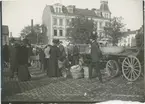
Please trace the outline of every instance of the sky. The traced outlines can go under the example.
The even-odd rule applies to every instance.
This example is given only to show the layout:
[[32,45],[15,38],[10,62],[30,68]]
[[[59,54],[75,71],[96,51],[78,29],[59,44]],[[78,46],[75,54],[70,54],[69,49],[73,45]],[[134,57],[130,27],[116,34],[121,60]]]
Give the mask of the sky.
[[[39,23],[40,25],[42,22],[42,14],[44,9],[46,5],[52,5],[55,3],[61,3],[66,6],[69,5],[74,5],[78,8],[86,8],[90,9],[94,8],[99,9],[100,7],[100,1],[102,0],[9,0],[2,2],[2,24],[4,25],[8,25],[9,27],[9,31],[13,33],[11,34],[15,37],[21,36],[20,35],[20,33],[22,29],[26,26],[31,25],[31,19],[33,19],[35,24]],[[112,16],[117,16],[117,17],[121,16],[124,18],[123,23],[125,23],[127,29],[136,30],[140,28],[142,26],[143,22],[143,9],[142,0],[108,0],[108,2],[109,8],[112,14]]]

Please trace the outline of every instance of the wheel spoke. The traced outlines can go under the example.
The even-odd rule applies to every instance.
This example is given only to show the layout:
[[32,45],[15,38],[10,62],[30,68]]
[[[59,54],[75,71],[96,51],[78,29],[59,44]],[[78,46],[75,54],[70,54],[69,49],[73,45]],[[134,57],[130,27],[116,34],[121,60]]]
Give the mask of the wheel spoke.
[[134,66],[134,68],[139,68],[139,66]]
[[140,71],[134,68],[134,72],[135,71],[139,72]]
[[134,75],[138,76],[139,75],[135,72],[137,71],[133,71]]
[[128,61],[124,61],[124,66],[125,64],[128,65],[130,64],[126,62]]
[[134,58],[130,57],[130,61],[131,59],[130,64],[133,64],[133,60],[132,59]]
[[130,78],[131,72],[131,70],[127,77]]
[[133,74],[131,70],[130,74],[131,72],[131,79],[133,79]]
[[[126,72],[123,72],[127,75],[130,71],[130,69],[129,71],[127,67]],[[124,69],[124,71],[125,71],[125,70]]]
[[124,64],[123,67],[127,67],[129,66]]
[[133,79],[135,78],[135,75],[132,71]]
[[123,70],[128,70],[128,68],[127,68]]
[[132,64],[134,64],[135,60],[136,59],[132,58]]
[[135,66],[137,66],[135,65],[139,62],[135,61],[137,62],[133,65]]
[[129,64],[131,64],[130,60],[129,59],[128,57],[127,59]]
[[108,66],[111,67],[111,65],[112,64],[108,63]]

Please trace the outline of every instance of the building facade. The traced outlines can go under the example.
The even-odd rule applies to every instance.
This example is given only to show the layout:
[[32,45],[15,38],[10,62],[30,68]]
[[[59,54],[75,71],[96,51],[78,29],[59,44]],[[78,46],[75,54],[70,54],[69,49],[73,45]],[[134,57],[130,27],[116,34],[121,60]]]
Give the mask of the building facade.
[[96,29],[97,34],[98,32],[98,37],[102,37],[106,35],[104,31],[104,27],[107,26],[109,26],[111,17],[111,13],[108,6],[108,1],[104,0],[101,0],[100,3],[101,3],[100,8],[101,9],[97,9],[93,8],[92,10],[87,9],[83,9],[77,8],[73,5],[65,6],[59,3],[57,3],[53,5],[46,5],[46,6],[43,11],[42,20],[42,24],[46,26],[47,28],[48,43],[50,43],[51,44],[53,39],[59,39],[64,42],[66,42],[66,30],[69,26],[69,23],[77,16],[84,16],[88,18],[89,19],[93,19],[94,21],[94,23],[97,28]]
[[2,27],[2,45],[6,45],[5,44],[9,45],[9,30],[8,26],[4,25]]
[[135,37],[137,33],[137,31],[132,31],[128,30],[128,31],[123,33],[123,35],[119,41],[118,40],[118,45],[121,46],[131,47],[136,46],[136,37]]

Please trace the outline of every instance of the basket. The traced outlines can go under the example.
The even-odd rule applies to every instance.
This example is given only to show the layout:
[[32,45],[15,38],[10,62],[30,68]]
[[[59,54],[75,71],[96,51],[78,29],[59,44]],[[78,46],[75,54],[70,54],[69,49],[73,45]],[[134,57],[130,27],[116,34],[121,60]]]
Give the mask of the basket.
[[82,78],[84,73],[82,71],[82,67],[78,66],[80,65],[74,65],[76,66],[72,66],[70,70],[72,77],[73,78],[75,79]]
[[71,73],[72,77],[72,78],[76,79],[83,78],[83,73]]

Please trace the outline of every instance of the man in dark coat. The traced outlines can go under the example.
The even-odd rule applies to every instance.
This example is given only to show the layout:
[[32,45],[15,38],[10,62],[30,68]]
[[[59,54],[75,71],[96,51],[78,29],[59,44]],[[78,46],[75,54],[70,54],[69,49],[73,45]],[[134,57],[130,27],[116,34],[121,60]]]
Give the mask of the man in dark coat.
[[92,77],[92,71],[94,67],[94,70],[98,77],[101,83],[102,83],[102,77],[99,66],[99,61],[101,57],[101,52],[99,48],[99,46],[96,40],[97,36],[95,35],[94,34],[92,38],[91,49],[91,63],[89,73],[90,80]]
[[41,46],[39,54],[40,66],[40,70],[44,70],[44,66],[45,54],[42,46]]
[[79,49],[77,45],[75,44],[74,43],[73,50],[73,54],[72,59],[73,57],[72,61],[72,65],[77,65],[79,62]]
[[17,54],[17,48],[16,41],[15,41],[11,43],[9,48],[10,52],[10,66],[11,74],[11,78],[15,77],[14,76],[14,73],[17,72],[18,65]]
[[3,56],[4,62],[8,63],[9,61],[9,47],[6,43],[3,48]]
[[18,79],[21,81],[26,81],[30,80],[31,77],[28,69],[28,62],[29,50],[25,41],[24,39],[23,41],[19,47],[18,48],[17,56],[18,58],[17,57],[18,61],[18,66],[19,64],[18,71]]
[[53,45],[50,50],[50,60],[49,69],[48,76],[51,77],[60,77],[61,76],[61,72],[58,67],[58,60],[60,56],[60,51],[58,47],[57,47],[59,43],[58,42],[60,41],[56,40],[53,40]]

